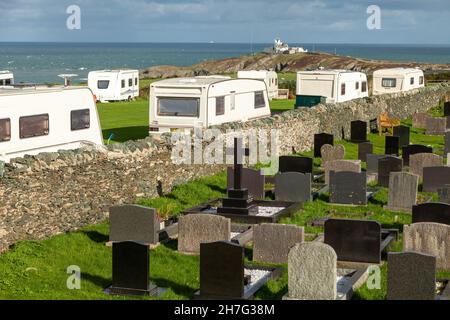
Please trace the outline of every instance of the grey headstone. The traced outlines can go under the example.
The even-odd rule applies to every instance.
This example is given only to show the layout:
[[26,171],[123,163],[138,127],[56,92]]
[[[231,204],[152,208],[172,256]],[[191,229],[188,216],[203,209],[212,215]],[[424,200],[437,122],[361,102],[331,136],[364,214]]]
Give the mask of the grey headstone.
[[374,154],[368,154],[367,157],[367,169],[366,167],[367,173],[372,173],[377,174],[378,172],[378,160],[386,157],[386,155]]
[[275,176],[275,196],[277,201],[298,202],[312,201],[311,179],[311,174],[304,174],[296,172],[289,172],[285,173],[280,173]]
[[400,147],[402,147],[406,146],[410,144],[410,128],[407,126],[401,125],[393,128],[393,135],[399,137]]
[[415,174],[419,176],[421,178],[423,178],[423,168],[426,167],[435,167],[442,166],[443,164],[443,159],[441,156],[431,153],[417,153],[419,154],[414,154],[410,156],[409,164],[410,168],[410,172]]
[[429,254],[437,258],[436,266],[438,269],[449,270],[450,268],[450,226],[436,223],[417,223],[410,225],[404,225],[404,232],[403,247],[404,251],[411,251]]
[[362,162],[366,162],[367,160],[367,154],[372,154],[373,152],[373,144],[370,142],[364,142],[358,144],[358,159],[362,161]]
[[5,162],[0,160],[0,177],[4,177],[5,171]]
[[230,241],[231,237],[231,224],[230,219],[218,215],[202,214],[189,214],[180,217],[178,225],[179,230],[178,235],[178,251],[180,252],[196,254],[200,253],[200,243],[210,243],[220,241]]
[[390,172],[388,203],[387,208],[395,211],[397,210],[410,212],[412,208],[417,202],[418,186],[419,178],[417,175],[405,172]]
[[425,145],[413,144],[402,148],[402,151],[403,165],[408,166],[409,166],[409,159],[411,155],[421,153],[433,153],[433,151],[432,147],[426,146]]
[[378,161],[378,185],[384,187],[389,187],[389,183],[390,173],[393,172],[401,172],[403,169],[403,160],[400,158],[392,156],[386,156]]
[[417,113],[413,115],[413,128],[426,128],[426,121],[430,116],[426,113]]
[[361,171],[361,161],[359,160],[335,160],[333,161],[329,161],[323,166],[325,174],[325,184],[329,185],[329,173],[332,171],[336,172],[340,172],[344,171],[360,173]]
[[[261,170],[255,170],[248,168],[242,168],[242,172],[241,183],[242,188],[248,189],[249,195],[255,199],[265,199],[265,177]],[[234,185],[234,169],[231,167],[227,167],[227,190],[233,189]]]
[[338,204],[361,205],[367,205],[367,180],[365,172],[358,173],[354,172],[336,172],[330,171],[330,202]]
[[319,242],[309,242],[307,243],[298,244],[291,249],[288,260],[288,286],[290,299],[307,300],[335,300],[337,293],[337,259],[336,254],[330,246]]
[[304,228],[292,225],[274,224],[261,224],[253,227],[253,261],[275,264],[286,264],[288,261],[288,255],[291,248],[298,243],[304,243]]
[[426,134],[429,135],[444,135],[446,131],[446,126],[447,126],[446,122],[446,118],[438,118],[430,117],[426,119]]
[[404,252],[400,253],[388,253],[388,287],[387,300],[434,300],[436,289],[436,258],[431,255],[414,252]]
[[119,242],[132,241],[147,244],[155,244],[159,242],[159,237],[158,232],[160,228],[160,224],[155,209],[136,205],[126,205],[122,206],[111,207],[109,216],[110,224],[110,231],[109,240],[113,242]]
[[450,167],[446,166],[441,166],[437,167],[427,167],[423,168],[423,192],[437,192],[438,189],[443,187],[448,184],[450,184]]
[[345,155],[345,147],[342,145],[338,145],[334,146],[330,145],[323,145],[321,149],[322,161],[322,166],[324,166],[326,162],[336,160],[340,160],[344,159]]
[[[444,154],[446,154],[450,153],[450,131],[445,133],[444,142]],[[450,121],[449,122],[450,124]]]
[[448,184],[438,189],[439,200],[440,202],[450,204],[450,184]]

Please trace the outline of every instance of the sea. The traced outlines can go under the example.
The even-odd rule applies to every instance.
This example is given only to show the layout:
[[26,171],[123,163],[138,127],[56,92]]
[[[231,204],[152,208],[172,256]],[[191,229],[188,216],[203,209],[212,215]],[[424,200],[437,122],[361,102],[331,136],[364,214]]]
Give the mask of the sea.
[[[59,74],[75,74],[74,83],[86,82],[89,71],[102,69],[129,68],[143,69],[151,66],[164,65],[187,66],[207,60],[213,60],[239,56],[260,52],[273,44],[227,43],[20,43],[0,42],[0,70],[8,70],[14,73],[16,83],[62,83]],[[396,45],[362,44],[299,44],[291,43],[290,46],[301,46],[312,52],[326,52],[346,56],[369,59],[386,60],[408,62],[422,62],[429,63],[450,64],[450,45]]]

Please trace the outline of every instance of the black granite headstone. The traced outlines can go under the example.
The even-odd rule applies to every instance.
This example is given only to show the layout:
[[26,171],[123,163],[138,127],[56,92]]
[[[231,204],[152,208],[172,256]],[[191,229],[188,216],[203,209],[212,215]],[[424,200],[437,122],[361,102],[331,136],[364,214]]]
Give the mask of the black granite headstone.
[[367,160],[367,154],[372,154],[373,152],[373,144],[370,142],[363,142],[358,144],[358,159],[364,162],[368,161]]
[[[248,168],[242,168],[241,187],[248,190],[249,196],[256,199],[265,199],[265,177],[261,170],[255,170]],[[234,169],[231,167],[227,167],[227,190],[233,189],[234,183]]]
[[444,105],[444,116],[446,117],[450,116],[450,100],[449,102],[445,102]]
[[351,124],[351,142],[358,143],[367,141],[367,122],[358,120],[359,121],[352,121]]
[[216,242],[212,243],[200,243],[200,295],[202,298],[221,299],[238,299],[244,297],[244,248],[236,244],[229,242]]
[[388,155],[394,155],[398,156],[399,155],[400,141],[400,137],[396,136],[386,136],[385,139],[385,154]]
[[330,202],[338,204],[361,205],[367,205],[367,181],[366,172],[357,173],[344,171],[340,172],[330,171]]
[[279,157],[279,172],[282,173],[289,172],[308,173],[313,174],[313,159],[308,157],[286,156],[283,156]]
[[393,134],[393,136],[398,136],[400,139],[399,144],[400,142],[400,147],[404,147],[409,145],[410,143],[410,129],[408,126],[400,125],[401,126],[394,127]]
[[339,261],[352,262],[372,263],[379,264],[381,261],[381,224],[375,221],[344,219],[330,219],[325,222],[324,231],[324,242],[332,247],[335,251]]
[[403,160],[400,158],[392,156],[387,156],[383,158],[378,160],[378,185],[384,187],[388,188],[389,187],[389,183],[390,173],[393,172],[401,172],[403,169]]
[[387,155],[373,154],[367,154],[366,160],[367,166],[366,171],[367,169],[367,173],[378,173],[378,163],[379,159],[381,159],[387,157]]
[[334,145],[334,136],[331,134],[323,133],[319,133],[321,134],[315,134],[314,137],[314,157],[321,157],[321,149],[324,144]]
[[150,270],[148,245],[132,242],[114,242],[112,250],[112,272],[113,282],[109,290],[111,294],[123,294],[144,295],[148,294],[150,290],[149,275]]
[[409,159],[410,155],[416,154],[419,153],[433,153],[433,151],[432,147],[425,146],[423,145],[413,144],[402,148],[402,152],[403,162],[405,166],[409,166]]
[[423,168],[423,192],[436,192],[450,183],[450,167],[446,166],[440,166],[438,167],[427,167]]
[[434,202],[428,202],[430,203],[425,203],[413,206],[412,211],[412,223],[426,222],[437,223],[443,224],[450,225],[450,204]]

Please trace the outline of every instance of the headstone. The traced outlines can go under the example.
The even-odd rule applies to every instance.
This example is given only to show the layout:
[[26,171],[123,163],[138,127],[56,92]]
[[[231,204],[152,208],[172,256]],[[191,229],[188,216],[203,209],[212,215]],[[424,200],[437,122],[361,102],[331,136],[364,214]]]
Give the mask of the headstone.
[[344,172],[338,172],[330,171],[330,202],[337,204],[360,205],[367,205],[367,180],[365,171],[360,173],[343,171]]
[[160,223],[155,209],[136,205],[126,205],[122,206],[111,207],[109,211],[110,230],[109,241],[116,242],[133,241],[148,244],[157,244],[159,241],[159,236],[158,232],[160,228]]
[[450,204],[450,184],[447,184],[440,188],[438,188],[438,190],[439,202],[444,203]]
[[212,243],[202,243],[200,250],[200,295],[203,297],[209,297],[219,299],[235,299],[244,296],[244,247],[228,242],[214,242]]
[[450,102],[445,102],[444,105],[444,116],[446,117],[450,116]]
[[432,147],[421,145],[414,144],[402,148],[402,153],[403,163],[405,166],[409,166],[409,161],[410,155],[421,153],[433,153],[433,151]]
[[411,173],[403,172],[391,172],[390,174],[389,187],[388,204],[385,208],[389,210],[411,212],[413,206],[417,203],[417,199],[419,178],[417,175]]
[[304,202],[312,200],[311,179],[311,174],[304,174],[296,172],[289,172],[285,173],[280,173],[275,176],[275,196],[277,201],[296,202]]
[[426,128],[426,121],[430,116],[426,113],[417,113],[413,115],[413,128]]
[[366,142],[367,140],[367,122],[358,120],[359,121],[352,121],[351,124],[351,142],[359,143],[360,142]]
[[446,129],[450,129],[450,116],[445,117],[446,119]]
[[431,255],[414,252],[409,252],[393,253],[388,253],[388,271],[387,300],[434,300],[436,293],[436,257]]
[[321,157],[321,150],[322,146],[327,144],[333,146],[334,144],[334,136],[331,134],[323,133],[319,133],[321,134],[315,134],[314,137],[314,157],[318,158]]
[[230,219],[218,215],[202,214],[187,214],[189,215],[184,215],[179,218],[178,229],[179,227],[178,236],[178,251],[185,253],[199,254],[200,250],[200,243],[209,243],[219,241],[229,241],[231,233],[231,224]]
[[298,243],[304,243],[304,228],[292,225],[274,224],[261,224],[253,227],[253,261],[275,264],[286,264],[288,261],[288,256],[290,249]]
[[385,139],[385,154],[388,155],[394,155],[398,156],[399,155],[400,141],[400,137],[396,136],[386,136]]
[[313,174],[313,159],[308,157],[286,156],[283,156],[279,157],[279,172],[282,173],[289,172],[308,173]]
[[[249,196],[258,199],[265,199],[265,177],[261,170],[255,170],[248,168],[242,168],[242,188],[248,189]],[[227,190],[233,189],[234,184],[234,169],[231,167],[227,167]]]
[[428,167],[433,167],[442,166],[443,164],[443,159],[441,156],[431,153],[417,153],[419,154],[414,154],[410,156],[409,164],[410,170],[410,172],[415,174],[419,176],[421,178],[423,178],[423,168]]
[[393,136],[398,136],[399,138],[399,143],[400,147],[408,146],[410,143],[410,128],[407,126],[401,125],[393,128]]
[[369,121],[371,122],[369,124],[370,132],[374,134],[379,133],[378,120],[378,118],[376,118]]
[[447,203],[429,202],[424,204],[415,205],[412,210],[412,223],[431,222],[443,224],[450,225],[450,204]]
[[450,131],[449,131],[445,133],[444,140],[444,155],[448,154],[449,152],[450,154]]
[[288,265],[288,288],[289,292],[288,299],[309,300],[335,300],[337,293],[337,259],[336,254],[330,246],[319,242],[308,242],[295,245],[289,252]]
[[386,156],[378,161],[378,185],[384,187],[389,187],[389,183],[390,173],[393,172],[401,172],[403,169],[403,160],[400,158],[392,156]]
[[437,167],[427,167],[423,168],[423,192],[437,192],[437,190],[444,187],[445,185],[450,184],[450,167],[446,166],[441,166]]
[[339,261],[348,262],[373,263],[378,264],[381,262],[381,225],[377,221],[342,219],[330,219],[325,222],[324,231],[324,242],[332,247],[336,253]]
[[446,131],[446,126],[447,126],[446,122],[446,118],[440,118],[429,117],[426,121],[426,134],[429,135],[444,135]]
[[340,172],[344,171],[360,173],[361,171],[361,161],[359,160],[336,160],[332,161],[328,161],[323,167],[324,167],[325,177],[325,184],[329,185],[329,173],[332,171],[336,172]]
[[367,154],[372,154],[373,152],[373,144],[370,142],[364,142],[358,144],[358,159],[364,162],[368,161],[367,160]]
[[450,270],[450,226],[436,223],[416,223],[411,225],[404,225],[404,240],[403,247],[404,251],[411,251],[429,254],[436,257],[437,261],[436,265],[437,269]]
[[345,155],[345,147],[342,145],[338,145],[334,146],[330,145],[323,145],[321,149],[322,161],[322,166],[324,166],[326,162],[336,160],[340,160],[344,159]]
[[3,177],[4,177],[5,173],[5,162],[0,160],[0,178]]
[[147,245],[134,242],[114,242],[112,250],[112,285],[109,289],[110,294],[121,294],[126,295],[130,294],[137,295],[147,295],[151,289],[149,281],[150,266],[149,259],[149,250]]
[[368,174],[378,174],[378,163],[379,159],[381,159],[387,157],[386,155],[374,154],[368,154],[367,157],[367,165],[366,170]]

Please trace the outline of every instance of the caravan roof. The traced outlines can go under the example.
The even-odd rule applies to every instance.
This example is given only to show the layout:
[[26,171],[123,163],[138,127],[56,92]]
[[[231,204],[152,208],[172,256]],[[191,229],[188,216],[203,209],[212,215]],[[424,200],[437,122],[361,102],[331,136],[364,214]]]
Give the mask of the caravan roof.
[[329,74],[338,75],[342,73],[361,73],[355,71],[340,69],[322,69],[324,70],[319,69],[317,70],[300,71],[297,73],[306,74]]
[[16,87],[0,88],[0,96],[22,95],[29,94],[61,92],[67,90],[75,90],[83,88],[88,89],[87,87],[66,87],[62,86],[52,87],[43,87],[35,86],[37,87],[32,86],[34,87]]
[[99,70],[91,71],[89,72],[93,74],[98,73],[115,73],[128,72],[132,71],[131,72],[139,71],[138,70],[132,69],[123,68],[125,69],[111,69]]
[[207,86],[224,81],[231,80],[231,77],[225,76],[198,76],[200,77],[182,78],[174,78],[162,80],[154,83],[152,85],[162,86],[177,87],[200,87]]
[[374,71],[373,75],[376,76],[395,76],[408,74],[412,73],[421,72],[422,70],[415,68],[404,68],[400,67],[398,68],[394,68],[382,69],[375,71]]

